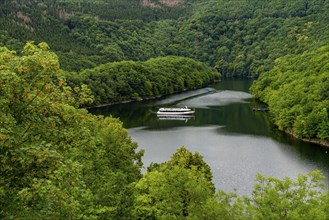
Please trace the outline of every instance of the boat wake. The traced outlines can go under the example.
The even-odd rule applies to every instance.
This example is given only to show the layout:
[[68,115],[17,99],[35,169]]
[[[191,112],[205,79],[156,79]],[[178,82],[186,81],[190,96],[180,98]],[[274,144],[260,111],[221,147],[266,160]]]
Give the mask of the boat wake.
[[154,105],[160,105],[158,106],[171,104],[179,102],[183,100],[189,99],[204,95],[216,92],[216,90],[212,88],[203,88],[197,90],[185,92],[184,93],[172,95],[156,102],[155,101]]

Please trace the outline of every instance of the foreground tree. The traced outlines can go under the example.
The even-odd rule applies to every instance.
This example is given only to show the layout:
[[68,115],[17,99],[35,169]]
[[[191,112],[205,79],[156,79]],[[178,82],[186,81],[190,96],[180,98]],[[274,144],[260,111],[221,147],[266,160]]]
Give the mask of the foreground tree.
[[259,174],[251,197],[246,199],[246,206],[249,219],[324,219],[328,219],[328,192],[324,191],[324,186],[322,181],[325,177],[318,171],[313,171],[306,175],[299,175],[296,180],[292,180],[289,178],[279,179],[271,177],[265,177]]
[[48,50],[48,44],[42,43],[37,46],[29,43],[24,47],[23,56],[16,56],[14,51],[10,51],[4,47],[0,49],[0,169],[0,218],[31,219],[96,218],[102,216],[111,218],[121,214],[123,207],[129,207],[126,197],[130,194],[130,185],[140,177],[140,159],[142,154],[135,152],[137,145],[131,141],[121,123],[115,119],[92,116],[85,110],[76,108],[80,105],[92,102],[90,90],[83,86],[72,89],[65,85],[65,79],[61,76],[57,56]]
[[175,153],[169,161],[159,166],[159,168],[153,168],[153,171],[146,173],[143,177],[137,184],[135,188],[136,192],[135,206],[135,219],[180,219],[201,216],[206,213],[205,205],[208,199],[213,196],[213,184],[208,178],[209,167],[198,153],[193,154],[183,147]]

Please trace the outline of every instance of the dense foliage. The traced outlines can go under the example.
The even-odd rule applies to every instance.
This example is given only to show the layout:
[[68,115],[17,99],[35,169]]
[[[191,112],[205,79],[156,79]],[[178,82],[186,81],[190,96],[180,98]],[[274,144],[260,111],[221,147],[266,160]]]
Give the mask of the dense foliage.
[[[323,189],[322,176],[319,172],[312,172],[307,175],[301,175],[295,180],[258,176],[254,189],[250,197],[220,192],[215,193],[211,171],[200,154],[190,152],[182,146],[170,160],[162,164],[153,164],[143,176],[140,171],[142,152],[136,152],[137,145],[131,141],[122,125],[117,119],[100,117],[88,114],[86,110],[76,108],[80,105],[92,101],[91,91],[84,85],[74,88],[68,87],[60,71],[56,55],[48,50],[48,44],[42,43],[37,46],[29,43],[24,47],[22,56],[17,56],[15,52],[3,47],[0,51],[0,145],[0,217],[6,219],[152,219],[327,219],[329,215],[329,193]],[[317,52],[328,53],[328,48],[323,48]],[[322,73],[320,66],[317,73]],[[300,56],[309,58],[307,54]]]
[[38,46],[28,43],[23,50],[23,56],[16,56],[14,51],[10,51],[6,48],[0,48],[0,174],[0,219],[45,219],[111,218],[116,219],[123,216],[129,216],[133,204],[129,199],[133,192],[131,184],[140,178],[141,158],[142,152],[136,152],[137,144],[132,142],[119,120],[111,118],[105,118],[91,115],[85,110],[76,108],[81,104],[92,101],[90,91],[84,86],[72,89],[66,86],[64,78],[59,74],[59,68],[58,59],[54,53],[48,51],[48,45],[43,43]]
[[262,75],[252,86],[251,90],[255,96],[268,104],[270,108],[275,123],[278,125],[279,129],[287,131],[298,137],[309,138],[316,138],[329,140],[329,51],[329,47],[322,47],[317,50],[297,55],[291,55],[280,58],[276,60],[274,69]]
[[198,88],[207,85],[220,77],[221,75],[206,65],[188,58],[176,57],[172,57],[156,58],[143,62],[124,61],[105,64],[99,66],[93,69],[84,70],[78,74],[75,73],[67,74],[68,80],[70,85],[75,85],[86,84],[93,92],[95,99],[95,104],[108,103],[129,100],[138,100],[142,98],[147,98],[170,94],[177,92]]
[[[144,31],[144,24],[154,21],[159,21],[171,18],[177,18],[187,13],[191,8],[190,4],[195,0],[189,0],[189,3],[182,2],[174,7],[155,1],[157,7],[149,7],[142,5],[140,0],[98,0],[94,1],[84,0],[45,0],[41,1],[31,0],[26,0],[12,1],[6,0],[0,2],[0,46],[6,46],[11,49],[20,50],[27,41],[48,42],[52,49],[56,51],[60,59],[61,66],[68,70],[77,70],[94,67],[102,63],[106,63],[110,61],[118,61],[128,59],[138,60],[140,58],[143,60],[153,57],[152,52],[147,52],[150,46],[138,43],[142,36],[138,36],[141,30],[147,34],[151,34],[153,30]],[[156,39],[156,42],[161,42],[161,39]]]
[[[180,24],[181,28],[176,39],[182,46],[182,55],[191,57],[198,60],[209,63],[211,66],[215,66],[224,76],[235,76],[250,77],[257,76],[262,72],[270,70],[275,59],[286,54],[299,53],[310,48],[315,48],[320,45],[324,45],[328,43],[328,11],[329,3],[326,1],[314,1],[310,2],[302,0],[292,1],[279,0],[273,1],[241,0],[239,1],[209,0],[202,4],[196,6],[193,15]],[[317,30],[324,30],[320,32]]]
[[[204,86],[218,77],[218,73],[198,60],[215,68],[225,76],[253,77],[265,72],[253,86],[252,91],[256,97],[268,103],[275,122],[281,129],[303,138],[329,139],[329,86],[328,67],[329,47],[321,47],[329,43],[329,1],[321,0],[308,1],[302,0],[288,1],[228,0],[186,1],[172,8],[155,0],[157,7],[142,6],[140,0],[31,0],[2,0],[0,4],[0,45],[17,51],[12,51],[4,47],[0,48],[0,217],[6,219],[223,219],[329,219],[329,196],[321,184],[323,176],[318,172],[300,176],[295,180],[258,176],[251,197],[243,197],[223,192],[215,192],[209,167],[198,153],[193,154],[181,147],[168,162],[152,166],[143,176],[140,171],[142,152],[136,152],[137,144],[131,141],[118,119],[90,115],[78,106],[90,105],[94,98],[96,104],[153,97]],[[42,42],[37,46],[31,43],[25,44],[29,40],[37,42],[48,41],[59,57],[48,50],[48,45]],[[64,70],[81,72],[61,73],[59,62]]]
[[204,207],[208,198],[212,197],[214,194],[214,186],[212,182],[212,175],[209,167],[203,160],[202,156],[197,153],[193,154],[183,147],[180,147],[170,160],[160,165],[155,166],[153,165],[150,172],[146,173],[137,184],[135,188],[136,192],[135,207],[135,219],[181,219],[187,216],[200,217],[208,211]]
[[[62,67],[67,70],[79,70],[94,67],[103,63],[126,60],[144,61],[154,57],[172,55],[187,57],[195,59],[214,67],[225,76],[253,77],[271,69],[276,58],[292,53],[297,54],[309,49],[313,49],[328,43],[329,1],[317,0],[311,2],[303,0],[289,1],[282,0],[270,1],[246,0],[229,1],[225,0],[185,1],[172,8],[163,4],[153,8],[141,5],[141,1],[135,0],[125,1],[111,0],[83,1],[71,0],[46,0],[42,3],[35,1],[5,1],[1,1],[0,19],[1,25],[0,43],[17,50],[28,40],[47,41],[59,56]],[[160,1],[151,0],[158,5]]]
[[[192,15],[178,20],[170,19],[145,23],[138,20],[112,21],[99,21],[86,15],[69,18],[69,26],[74,37],[83,44],[88,45],[109,56],[110,61],[126,59],[143,60],[153,57],[167,55],[174,55],[188,57],[204,62],[216,67],[224,76],[254,77],[265,71],[271,70],[274,59],[290,53],[300,53],[308,48],[312,48],[328,43],[328,11],[329,3],[325,1],[316,1],[309,3],[302,0],[295,1],[291,4],[284,1],[227,1],[210,0],[199,4],[195,4]],[[318,29],[324,30],[319,34]]]

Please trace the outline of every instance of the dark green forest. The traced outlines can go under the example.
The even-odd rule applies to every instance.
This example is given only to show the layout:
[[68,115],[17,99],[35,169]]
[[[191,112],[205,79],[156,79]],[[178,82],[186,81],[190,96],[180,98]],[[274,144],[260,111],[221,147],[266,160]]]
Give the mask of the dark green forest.
[[329,193],[322,184],[323,175],[317,171],[291,179],[279,179],[258,175],[251,196],[241,196],[214,188],[211,171],[200,154],[190,152],[182,146],[165,164],[151,164],[146,173],[141,172],[143,151],[137,151],[137,143],[133,142],[118,119],[93,115],[81,107],[110,103],[151,98],[202,87],[222,77],[258,78],[250,88],[255,97],[268,104],[271,117],[278,128],[300,138],[328,142],[329,138],[329,2],[325,0],[296,0],[292,1],[276,0],[259,1],[255,0],[184,0],[180,1],[92,0],[1,0],[0,6],[0,219],[329,219]]
[[316,138],[325,140],[329,140],[329,61],[329,48],[327,45],[316,50],[297,55],[289,55],[279,58],[275,62],[275,67],[268,72],[263,74],[253,85],[251,90],[255,96],[268,104],[272,113],[274,122],[278,125],[279,129],[286,131],[298,137],[309,138]]
[[82,71],[78,74],[75,73],[67,74],[68,79],[70,80],[69,85],[76,86],[83,84],[87,85],[93,92],[95,99],[93,104],[97,104],[111,103],[132,100],[140,100],[144,98],[157,97],[193,89],[200,88],[211,83],[220,78],[220,74],[204,64],[188,58],[168,56],[163,58],[154,58],[144,62],[125,61],[103,64],[93,69],[89,69]]
[[300,0],[286,2],[282,0],[265,1],[249,0],[229,1],[219,0],[197,1],[183,1],[174,7],[164,5],[154,8],[142,6],[138,0],[122,1],[112,0],[92,1],[58,0],[30,1],[1,1],[0,19],[1,31],[0,44],[7,46],[11,49],[20,50],[26,41],[47,42],[59,57],[62,69],[73,71],[94,67],[109,62],[126,60],[145,61],[154,57],[173,55],[188,57],[206,63],[215,68],[225,76],[250,77],[257,77],[260,73],[272,69],[274,60],[287,54],[298,54],[308,50],[315,49],[328,43],[328,24],[329,2],[322,0],[310,1]]

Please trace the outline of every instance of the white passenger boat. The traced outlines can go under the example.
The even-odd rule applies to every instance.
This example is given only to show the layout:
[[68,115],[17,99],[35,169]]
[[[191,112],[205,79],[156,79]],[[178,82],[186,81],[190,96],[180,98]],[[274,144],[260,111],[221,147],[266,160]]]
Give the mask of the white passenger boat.
[[161,108],[157,111],[157,115],[160,116],[166,116],[183,115],[190,115],[194,114],[195,111],[192,110],[186,107],[184,108]]

